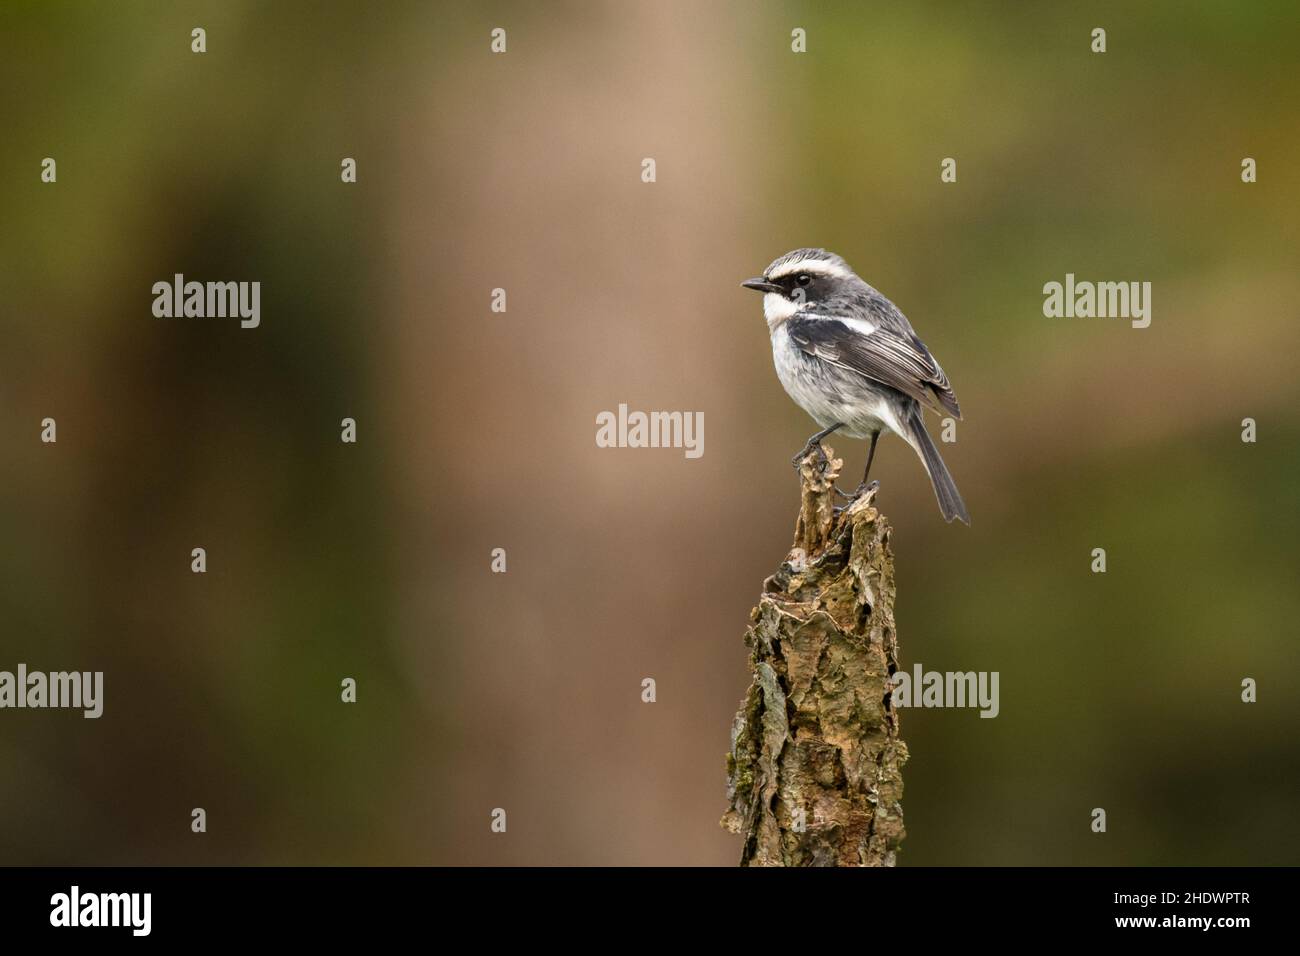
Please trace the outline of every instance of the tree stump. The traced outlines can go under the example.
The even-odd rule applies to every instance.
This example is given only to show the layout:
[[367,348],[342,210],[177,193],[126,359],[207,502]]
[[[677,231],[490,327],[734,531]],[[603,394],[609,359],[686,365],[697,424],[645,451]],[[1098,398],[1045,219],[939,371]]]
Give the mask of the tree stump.
[[745,637],[754,676],[733,723],[727,766],[729,804],[721,825],[744,837],[740,865],[807,866],[893,866],[903,832],[901,768],[908,755],[890,693],[898,659],[894,617],[895,585],[889,521],[876,509],[874,487],[837,515],[834,510],[834,488],[842,463],[827,446],[823,455],[816,448],[800,462],[801,502],[792,551],[766,582]]

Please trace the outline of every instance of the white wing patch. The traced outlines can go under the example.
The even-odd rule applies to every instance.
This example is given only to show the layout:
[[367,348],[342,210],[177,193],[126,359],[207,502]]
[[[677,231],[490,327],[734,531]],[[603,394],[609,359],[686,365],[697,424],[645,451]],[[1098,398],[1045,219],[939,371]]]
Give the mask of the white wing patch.
[[876,326],[870,322],[864,319],[852,317],[834,317],[838,321],[862,335],[870,335],[876,331]]

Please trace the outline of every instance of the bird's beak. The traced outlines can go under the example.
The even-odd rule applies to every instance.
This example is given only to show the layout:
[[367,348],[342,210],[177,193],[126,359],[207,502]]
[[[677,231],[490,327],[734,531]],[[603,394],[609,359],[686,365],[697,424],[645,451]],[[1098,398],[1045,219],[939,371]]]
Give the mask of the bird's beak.
[[781,287],[768,281],[765,277],[760,276],[746,280],[740,284],[743,287],[766,293],[778,293],[782,291]]

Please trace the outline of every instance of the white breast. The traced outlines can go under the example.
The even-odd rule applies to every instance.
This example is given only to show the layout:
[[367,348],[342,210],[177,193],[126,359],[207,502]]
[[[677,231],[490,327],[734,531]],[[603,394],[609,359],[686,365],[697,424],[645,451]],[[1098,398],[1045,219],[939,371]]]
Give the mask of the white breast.
[[825,377],[815,374],[814,367],[791,341],[783,323],[773,328],[771,337],[772,341],[774,365],[779,379],[788,395],[816,421],[823,427],[842,421],[843,405],[831,384]]
[[869,437],[873,432],[884,430],[906,435],[890,403],[875,384],[851,372],[841,372],[807,356],[791,342],[783,321],[772,329],[771,336],[774,364],[778,377],[789,396],[823,428],[838,422],[845,426],[840,433],[857,438]]

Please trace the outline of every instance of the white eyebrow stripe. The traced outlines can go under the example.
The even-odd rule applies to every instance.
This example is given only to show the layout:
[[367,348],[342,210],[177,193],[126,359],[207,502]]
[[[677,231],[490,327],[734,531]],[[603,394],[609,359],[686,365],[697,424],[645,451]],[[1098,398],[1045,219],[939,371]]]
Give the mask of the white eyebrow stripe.
[[770,279],[778,279],[799,272],[806,272],[835,277],[846,278],[851,274],[836,263],[822,259],[804,258],[781,264],[766,277]]

